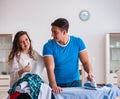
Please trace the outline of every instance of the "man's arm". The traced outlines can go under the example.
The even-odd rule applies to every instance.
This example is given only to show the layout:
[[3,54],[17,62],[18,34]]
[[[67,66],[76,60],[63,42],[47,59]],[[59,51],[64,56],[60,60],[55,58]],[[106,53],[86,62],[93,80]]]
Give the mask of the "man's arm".
[[61,88],[57,86],[55,77],[54,70],[55,66],[53,57],[51,56],[44,56],[44,61],[46,68],[48,76],[49,82],[52,88],[52,91],[56,93],[60,93],[62,89]]
[[86,50],[79,53],[80,60],[84,68],[84,69],[88,74],[88,80],[93,80],[91,79],[95,76],[93,76],[92,67],[89,61],[88,55]]

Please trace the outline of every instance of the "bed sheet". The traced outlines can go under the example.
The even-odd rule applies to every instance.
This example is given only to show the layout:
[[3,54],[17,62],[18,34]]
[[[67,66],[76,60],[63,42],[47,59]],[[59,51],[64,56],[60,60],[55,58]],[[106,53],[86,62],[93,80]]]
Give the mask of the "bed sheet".
[[82,87],[80,87],[74,88],[76,87],[68,88],[64,88],[62,89],[62,93],[58,94],[54,94],[55,98],[56,99],[115,99],[115,97],[120,97],[120,89],[116,86],[109,87],[105,86],[101,87],[98,87],[96,90],[86,89]]

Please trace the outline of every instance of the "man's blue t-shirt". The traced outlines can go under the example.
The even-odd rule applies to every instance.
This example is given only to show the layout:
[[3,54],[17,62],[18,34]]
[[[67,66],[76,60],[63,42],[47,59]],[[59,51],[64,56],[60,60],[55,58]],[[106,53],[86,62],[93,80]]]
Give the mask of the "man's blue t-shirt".
[[82,39],[77,37],[71,36],[70,35],[68,43],[65,45],[61,45],[53,39],[49,41],[44,45],[43,50],[43,56],[51,56],[49,55],[53,56],[55,64],[55,68],[54,71],[57,84],[58,83],[67,83],[71,82],[75,80],[79,80],[80,79],[79,68],[79,53],[82,51],[86,50],[86,47]]

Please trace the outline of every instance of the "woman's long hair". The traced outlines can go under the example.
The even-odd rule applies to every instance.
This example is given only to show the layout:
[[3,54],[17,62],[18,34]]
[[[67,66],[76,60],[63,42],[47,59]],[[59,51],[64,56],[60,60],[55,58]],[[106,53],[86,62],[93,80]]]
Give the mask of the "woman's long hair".
[[13,60],[14,56],[16,56],[19,60],[20,55],[19,54],[22,50],[22,48],[20,46],[19,39],[22,35],[26,35],[28,38],[30,42],[30,46],[29,51],[28,53],[31,58],[35,59],[34,55],[34,51],[31,44],[31,40],[26,31],[21,31],[17,32],[14,38],[13,42],[12,49],[8,57],[8,63],[11,64]]

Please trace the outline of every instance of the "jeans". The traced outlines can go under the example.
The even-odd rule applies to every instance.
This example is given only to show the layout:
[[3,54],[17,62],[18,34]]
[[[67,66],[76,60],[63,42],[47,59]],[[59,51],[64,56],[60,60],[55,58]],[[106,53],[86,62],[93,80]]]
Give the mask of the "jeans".
[[57,85],[61,87],[81,87],[82,86],[81,81],[82,80],[75,80],[75,81],[68,83],[58,83]]

